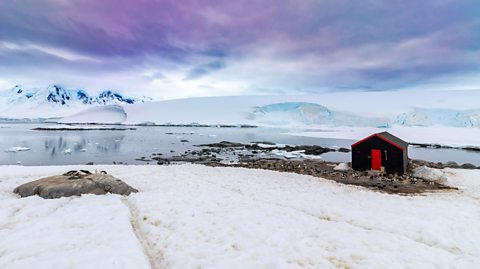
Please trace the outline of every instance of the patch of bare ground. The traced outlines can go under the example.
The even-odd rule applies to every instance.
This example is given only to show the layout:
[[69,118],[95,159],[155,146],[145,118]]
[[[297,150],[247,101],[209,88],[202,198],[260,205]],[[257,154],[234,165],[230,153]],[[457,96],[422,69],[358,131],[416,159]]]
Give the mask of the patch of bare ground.
[[216,166],[239,167],[255,169],[262,169],[301,174],[332,180],[343,184],[359,186],[378,191],[394,194],[418,194],[426,192],[436,191],[457,190],[455,188],[438,183],[414,177],[412,173],[408,172],[402,175],[355,171],[351,170],[345,171],[337,171],[333,169],[337,163],[331,163],[320,160],[291,160],[269,159],[260,159],[256,160],[251,160],[230,165],[214,162],[205,164],[209,166]]

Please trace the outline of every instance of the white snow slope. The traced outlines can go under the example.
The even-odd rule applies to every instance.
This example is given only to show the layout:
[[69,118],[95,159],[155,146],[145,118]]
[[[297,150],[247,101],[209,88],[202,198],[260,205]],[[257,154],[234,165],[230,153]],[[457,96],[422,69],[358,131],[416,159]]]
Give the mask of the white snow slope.
[[[88,121],[85,123],[93,123],[116,124],[120,124],[126,120],[127,116],[124,110],[121,106],[116,105],[114,106],[92,107],[87,109],[86,110],[70,116],[68,122],[84,123],[85,119],[83,115],[94,115],[94,120]],[[60,119],[57,123],[62,123],[67,121]]]
[[[382,127],[394,125],[413,126],[427,126],[440,125],[454,127],[480,127],[480,105],[477,100],[480,100],[480,91],[427,91],[421,92],[400,91],[396,92],[350,92],[295,96],[255,96],[198,98],[182,99],[136,104],[123,107],[127,116],[124,124],[139,124],[143,122],[183,124],[197,123],[204,124],[247,124],[264,126],[289,127],[342,126],[367,127]],[[96,119],[96,114],[86,111],[71,117],[64,118],[61,122],[76,123],[83,123],[87,122],[104,123]]]
[[[307,176],[269,171],[234,168],[215,168],[191,165],[173,166],[93,166],[35,167],[2,166],[0,180],[0,268],[122,268],[448,268],[478,268],[480,261],[480,173],[476,170],[443,170],[449,184],[460,187],[458,191],[409,196],[390,195]],[[106,170],[137,188],[141,191],[128,197],[113,195],[100,196],[88,195],[77,197],[47,200],[38,197],[20,198],[11,192],[15,186],[42,177],[80,168]]]

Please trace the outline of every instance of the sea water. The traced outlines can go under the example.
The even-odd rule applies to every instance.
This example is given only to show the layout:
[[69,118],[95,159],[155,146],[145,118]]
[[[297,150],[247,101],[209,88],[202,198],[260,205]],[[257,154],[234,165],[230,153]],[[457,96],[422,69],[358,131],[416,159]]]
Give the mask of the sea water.
[[[51,124],[13,123],[0,124],[0,165],[12,165],[16,164],[29,165],[63,165],[84,164],[92,162],[96,164],[111,164],[115,163],[134,164],[155,164],[155,161],[149,162],[135,160],[141,157],[149,158],[153,153],[161,153],[163,157],[177,156],[188,150],[198,150],[197,145],[227,141],[245,143],[256,141],[265,141],[282,144],[301,145],[317,145],[330,148],[339,147],[349,148],[356,141],[344,139],[312,138],[288,135],[289,129],[263,128],[231,128],[209,127],[174,127],[152,126],[130,126],[136,130],[99,130],[65,131],[46,131],[32,130],[37,127],[51,126]],[[456,149],[438,149],[409,147],[409,157],[430,161],[441,162],[454,161],[460,164],[469,162],[480,167],[480,153]],[[350,162],[350,153],[330,152],[320,156],[326,161],[345,162]],[[29,148],[27,151],[7,151],[13,147]],[[125,126],[108,126],[112,127],[125,128]]]

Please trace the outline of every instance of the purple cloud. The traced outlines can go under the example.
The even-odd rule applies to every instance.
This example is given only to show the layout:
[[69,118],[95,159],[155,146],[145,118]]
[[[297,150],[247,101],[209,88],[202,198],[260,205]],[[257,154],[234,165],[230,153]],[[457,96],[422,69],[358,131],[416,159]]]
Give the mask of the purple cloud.
[[[480,24],[480,6],[473,1],[430,0],[426,1],[309,1],[284,0],[280,1],[154,0],[83,0],[79,1],[57,0],[40,1],[28,0],[21,1],[5,0],[0,3],[0,79],[16,84],[35,84],[56,83],[60,80],[73,86],[120,88],[127,90],[149,89],[150,93],[163,96],[164,87],[179,87],[185,90],[184,96],[192,95],[187,88],[217,89],[211,92],[200,91],[205,95],[235,92],[313,92],[328,89],[395,89],[407,87],[440,77],[476,73],[479,67],[480,33],[477,29]],[[94,85],[90,81],[92,72],[106,78]],[[117,77],[115,82],[108,81],[109,77]]]

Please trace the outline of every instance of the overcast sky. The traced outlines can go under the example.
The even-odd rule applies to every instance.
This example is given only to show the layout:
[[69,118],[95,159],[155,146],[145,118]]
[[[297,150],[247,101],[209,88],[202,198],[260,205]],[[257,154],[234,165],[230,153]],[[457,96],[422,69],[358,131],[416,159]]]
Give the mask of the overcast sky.
[[89,91],[116,89],[127,93],[164,98],[223,95],[281,94],[312,93],[326,91],[424,89],[480,89],[480,5],[478,1],[430,0],[349,1],[335,0],[237,0],[156,0],[0,0],[0,88],[6,89],[18,84],[28,87],[45,87],[52,84],[83,88]]

